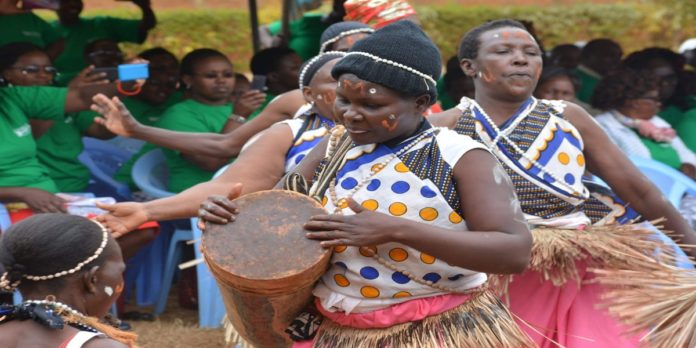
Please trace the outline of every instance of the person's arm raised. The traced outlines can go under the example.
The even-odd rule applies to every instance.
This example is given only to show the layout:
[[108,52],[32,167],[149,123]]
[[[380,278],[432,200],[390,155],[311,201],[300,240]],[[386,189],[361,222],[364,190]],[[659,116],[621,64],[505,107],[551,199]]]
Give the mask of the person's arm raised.
[[323,215],[313,217],[305,226],[306,230],[314,231],[307,234],[308,238],[322,240],[322,246],[329,247],[342,245],[363,246],[377,245],[389,242],[398,242],[412,247],[453,265],[481,272],[500,274],[520,273],[527,267],[531,251],[532,237],[519,205],[510,179],[491,154],[481,150],[472,150],[464,155],[455,166],[454,174],[468,231],[445,228],[367,210],[351,199],[348,206],[357,214],[351,216],[337,215]]
[[253,136],[277,122],[286,119],[291,118],[295,111],[302,105],[296,93],[289,92],[277,98],[267,106],[265,110],[255,118],[230,132],[225,134],[182,132],[178,132],[142,125],[135,120],[125,106],[116,98],[110,99],[102,95],[95,96],[93,101],[92,110],[101,114],[103,118],[96,120],[101,124],[105,125],[108,129],[117,135],[139,139],[166,148],[191,154],[220,157],[233,157],[238,155],[246,142]]
[[[666,230],[673,231],[680,236],[684,236],[681,241],[690,245],[696,245],[696,234],[689,224],[663,195],[655,185],[639,171],[617,146],[612,142],[592,117],[580,107],[569,102],[563,115],[580,131],[585,147],[584,152],[588,170],[605,181],[618,196],[646,219],[652,220],[665,217],[664,226]],[[692,248],[686,251],[692,256],[696,256],[696,249]]]

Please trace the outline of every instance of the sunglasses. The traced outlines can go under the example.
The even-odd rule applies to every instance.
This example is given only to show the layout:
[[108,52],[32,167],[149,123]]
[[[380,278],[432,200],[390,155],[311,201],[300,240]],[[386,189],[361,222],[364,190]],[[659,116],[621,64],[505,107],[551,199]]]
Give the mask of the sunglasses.
[[224,72],[219,74],[217,73],[211,73],[197,74],[193,74],[194,76],[198,76],[202,77],[206,79],[215,79],[219,77],[230,79],[235,77],[235,74],[232,72]]
[[48,74],[54,75],[58,75],[59,74],[57,68],[56,68],[52,66],[46,66],[28,65],[30,66],[20,67],[11,67],[11,69],[17,70],[21,71],[22,74],[27,75],[35,75],[41,72],[42,71]]

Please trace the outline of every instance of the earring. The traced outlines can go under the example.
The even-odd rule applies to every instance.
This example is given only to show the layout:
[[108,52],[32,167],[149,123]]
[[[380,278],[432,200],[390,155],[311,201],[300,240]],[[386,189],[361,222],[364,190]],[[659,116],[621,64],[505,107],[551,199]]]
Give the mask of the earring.
[[475,76],[477,77],[475,78],[481,78],[482,76],[482,72],[480,71],[478,71]]
[[394,114],[390,114],[388,117],[389,120],[393,120],[392,121],[396,119],[396,116]]

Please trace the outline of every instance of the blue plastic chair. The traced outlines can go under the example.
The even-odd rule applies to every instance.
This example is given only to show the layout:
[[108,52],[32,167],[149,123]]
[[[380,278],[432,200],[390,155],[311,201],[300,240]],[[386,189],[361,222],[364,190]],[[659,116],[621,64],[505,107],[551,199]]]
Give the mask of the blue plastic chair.
[[90,169],[91,175],[90,183],[88,191],[92,192],[97,196],[108,196],[116,198],[118,200],[130,200],[131,196],[131,191],[127,184],[114,180],[113,177],[117,171],[132,155],[132,154],[109,143],[110,142],[87,137],[83,137],[84,150],[77,158]]
[[166,163],[166,158],[161,149],[155,149],[143,155],[134,163],[131,174],[134,181],[138,188],[148,195],[155,198],[162,198],[172,196],[175,194],[166,190],[168,179],[168,169]]
[[651,180],[675,207],[679,207],[684,194],[688,192],[692,194],[696,194],[696,183],[689,177],[663,163],[650,159],[630,155],[630,159],[639,170]]
[[10,217],[8,212],[4,205],[0,204],[0,231],[5,231],[10,227],[11,223]]
[[146,142],[142,140],[118,136],[106,141],[110,144],[116,147],[133,154],[137,153],[145,144]]
[[[216,328],[220,326],[222,320],[226,313],[226,309],[217,283],[215,279],[212,275],[206,263],[202,262],[197,265],[197,278],[198,290],[199,312],[199,326],[205,328]],[[200,249],[201,245],[202,232],[197,226],[198,218],[192,218],[191,223],[195,245],[195,258],[199,259],[203,257]],[[217,177],[227,169],[229,165],[226,165],[217,171],[213,178]]]
[[[155,198],[165,198],[175,194],[166,190],[168,177],[168,169],[166,165],[166,158],[163,152],[159,149],[155,149],[145,154],[136,161],[132,170],[132,176],[135,183],[144,193]],[[158,292],[158,296],[155,302],[155,308],[154,312],[157,316],[164,312],[171,286],[177,267],[180,262],[184,243],[194,238],[192,230],[175,228],[168,245],[165,260],[164,269],[160,278],[160,288]]]

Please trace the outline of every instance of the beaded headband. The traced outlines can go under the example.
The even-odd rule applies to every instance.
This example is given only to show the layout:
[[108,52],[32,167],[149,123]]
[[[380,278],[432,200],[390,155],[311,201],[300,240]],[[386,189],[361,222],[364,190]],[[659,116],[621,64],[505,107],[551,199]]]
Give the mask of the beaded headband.
[[[83,261],[77,264],[74,268],[48,275],[37,276],[35,275],[24,275],[21,277],[34,281],[39,281],[48,280],[61,277],[69,274],[73,274],[79,271],[86,265],[98,258],[103,252],[108,242],[109,233],[107,228],[96,220],[90,220],[99,226],[103,233],[100,245],[92,255]],[[12,283],[11,284],[8,278],[8,272],[5,272],[0,278],[0,289],[7,291],[12,291],[19,285],[20,281],[18,280]]]
[[370,58],[377,62],[388,64],[402,69],[407,71],[424,79],[427,90],[430,90],[430,85],[426,82],[431,82],[435,86],[437,85],[436,81],[430,76],[406,65],[386,59],[380,57],[369,53],[358,51],[348,52],[345,56],[356,55],[365,56]]
[[321,58],[328,55],[336,55],[338,59],[338,57],[342,57],[346,56],[346,52],[336,51],[330,51],[321,53],[308,61],[304,66],[300,73],[299,78],[299,89],[301,90],[305,87],[303,82],[306,74],[310,67],[314,64]]
[[323,53],[327,46],[338,41],[344,37],[359,33],[374,33],[375,30],[372,28],[355,28],[357,29],[348,30],[340,33],[336,36],[324,42],[321,46],[319,52]]

